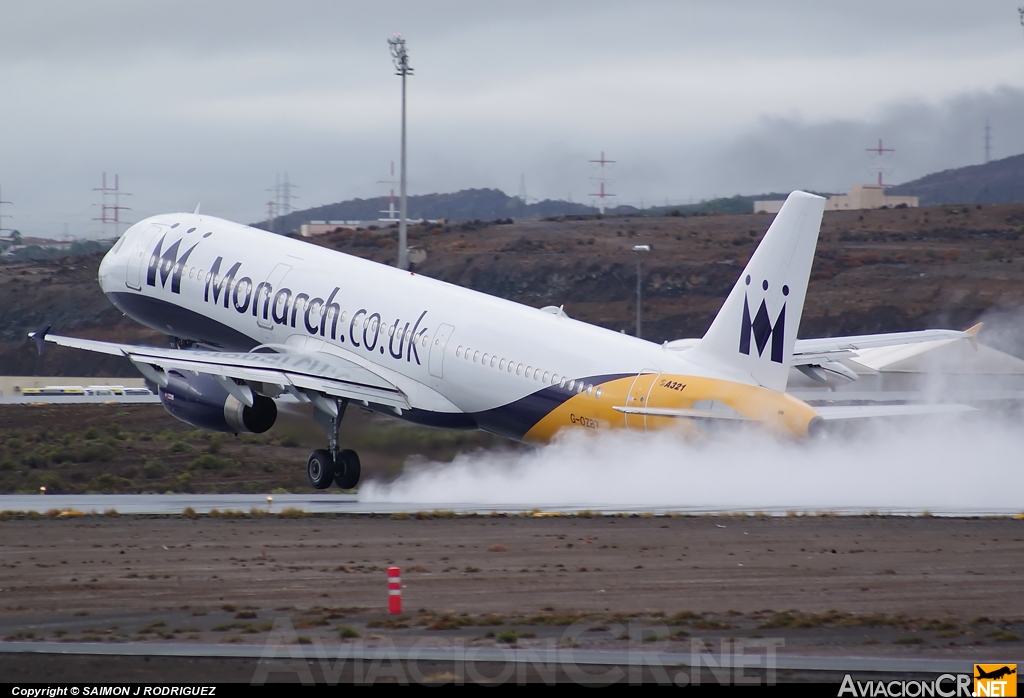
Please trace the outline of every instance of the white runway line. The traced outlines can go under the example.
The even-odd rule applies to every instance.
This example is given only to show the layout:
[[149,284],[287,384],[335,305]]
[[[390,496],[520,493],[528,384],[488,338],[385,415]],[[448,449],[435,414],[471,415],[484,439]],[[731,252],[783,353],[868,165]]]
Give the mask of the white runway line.
[[[857,507],[809,509],[800,507],[729,508],[677,506],[626,506],[595,502],[589,504],[539,503],[535,506],[513,503],[484,504],[465,502],[362,502],[358,495],[336,494],[274,494],[269,508],[266,494],[168,494],[0,495],[0,512],[30,513],[65,512],[87,514],[102,514],[111,510],[123,515],[180,515],[188,508],[199,514],[209,514],[212,510],[249,513],[253,509],[277,515],[290,508],[313,514],[411,514],[440,511],[461,514],[558,514],[571,515],[589,512],[602,515],[652,514],[657,515],[700,515],[735,514],[780,516],[797,515],[835,515],[848,516],[871,515],[920,516],[923,510],[909,508],[881,509]],[[1016,508],[951,509],[928,511],[930,515],[947,517],[1020,516]]]

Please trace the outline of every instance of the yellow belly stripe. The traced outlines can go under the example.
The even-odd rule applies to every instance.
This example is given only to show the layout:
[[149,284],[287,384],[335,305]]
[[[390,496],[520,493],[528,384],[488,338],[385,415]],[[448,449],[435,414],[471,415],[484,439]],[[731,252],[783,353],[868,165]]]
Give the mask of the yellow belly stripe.
[[600,431],[624,428],[641,431],[670,428],[699,431],[693,419],[624,413],[613,409],[617,407],[688,409],[705,408],[712,401],[732,409],[747,419],[760,423],[773,432],[798,437],[807,437],[809,424],[818,415],[809,405],[789,395],[759,387],[718,379],[668,374],[644,373],[601,383],[601,396],[597,397],[596,388],[590,396],[584,392],[574,395],[549,413],[530,429],[524,437],[528,442],[547,443],[561,430],[570,428]]

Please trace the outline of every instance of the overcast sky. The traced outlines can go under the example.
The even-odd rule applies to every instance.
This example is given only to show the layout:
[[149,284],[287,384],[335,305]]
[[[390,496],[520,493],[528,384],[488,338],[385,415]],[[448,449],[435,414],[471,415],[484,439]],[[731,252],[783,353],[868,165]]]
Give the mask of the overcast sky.
[[1024,34],[1014,0],[819,2],[551,1],[503,3],[468,1],[283,2],[8,0],[0,10],[0,181],[5,226],[30,234],[96,236],[101,172],[118,173],[132,222],[158,212],[194,209],[244,222],[263,219],[275,174],[288,172],[302,208],[353,198],[386,195],[389,163],[398,159],[400,81],[393,70],[386,40],[393,31],[404,33],[415,73],[409,80],[409,191],[415,194],[494,186],[515,196],[523,175],[529,196],[589,202],[596,170],[586,162],[603,152],[616,163],[609,188],[623,203],[649,204],[800,188],[839,191],[872,178],[868,148],[880,138],[898,151],[887,158],[887,178],[896,184],[937,170],[982,162],[985,120],[991,121],[994,159],[1024,152]]

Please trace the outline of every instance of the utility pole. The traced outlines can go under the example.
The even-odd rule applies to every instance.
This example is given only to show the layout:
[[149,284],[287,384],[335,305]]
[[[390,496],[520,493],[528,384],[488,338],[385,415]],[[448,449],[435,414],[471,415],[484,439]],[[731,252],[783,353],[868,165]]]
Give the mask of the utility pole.
[[641,263],[642,253],[650,252],[652,246],[645,244],[633,245],[632,252],[641,253],[637,257],[637,271],[636,276],[637,280],[636,293],[636,338],[641,338],[642,299],[641,296]]
[[407,243],[407,194],[406,187],[407,183],[406,134],[406,75],[413,75],[413,70],[409,65],[409,59],[405,41],[399,32],[393,35],[388,40],[396,72],[402,78],[401,97],[401,140],[399,236],[398,269],[408,269],[409,265]]
[[985,128],[985,137],[984,141],[985,149],[985,157],[984,159],[985,165],[991,161],[991,126],[987,118]]

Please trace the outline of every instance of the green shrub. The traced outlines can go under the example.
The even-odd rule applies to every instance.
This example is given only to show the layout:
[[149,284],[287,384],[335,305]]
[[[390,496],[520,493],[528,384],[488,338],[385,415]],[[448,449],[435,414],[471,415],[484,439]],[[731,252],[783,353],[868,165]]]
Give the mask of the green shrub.
[[193,476],[189,473],[181,473],[177,479],[178,489],[183,492],[191,492],[192,488]]
[[162,463],[156,460],[146,461],[143,467],[143,476],[147,479],[153,480],[163,477],[166,471]]
[[209,454],[203,454],[195,459],[190,466],[191,469],[200,468],[206,470],[217,470],[236,465],[231,459],[216,456]]
[[98,430],[94,427],[89,427],[83,435],[84,438],[88,440],[94,440],[100,438],[100,434]]
[[81,449],[78,454],[77,462],[86,462],[109,461],[115,458],[117,454],[116,450],[112,447],[106,444],[94,444]]
[[49,458],[41,453],[30,453],[23,456],[22,463],[28,467],[33,469],[46,468],[49,464]]
[[191,452],[195,451],[195,448],[189,444],[181,441],[175,441],[169,446],[168,451],[174,453],[178,453]]
[[90,481],[87,488],[91,491],[109,493],[121,491],[131,486],[131,482],[124,478],[113,475],[109,473],[103,473]]

